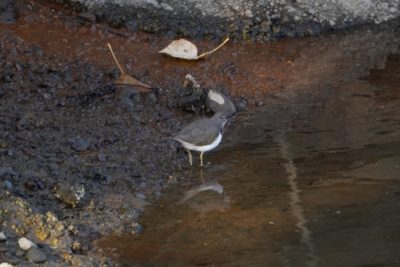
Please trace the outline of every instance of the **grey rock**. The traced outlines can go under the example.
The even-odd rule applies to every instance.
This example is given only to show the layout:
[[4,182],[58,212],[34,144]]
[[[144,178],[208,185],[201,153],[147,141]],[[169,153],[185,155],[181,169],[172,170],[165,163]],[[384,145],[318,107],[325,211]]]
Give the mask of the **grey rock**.
[[18,249],[15,253],[15,254],[17,257],[21,257],[25,255],[25,251],[20,249]]
[[14,23],[16,22],[16,18],[15,1],[13,0],[3,0],[1,1],[0,2],[0,24],[9,24]]
[[4,167],[0,167],[0,177],[2,177],[6,175],[17,177],[19,176],[19,174],[11,169],[12,168]]
[[9,255],[6,257],[6,261],[11,264],[14,265],[18,265],[20,261],[18,258],[12,255]]
[[94,14],[85,12],[83,13],[78,14],[78,18],[83,21],[85,22],[92,23],[92,24],[96,23],[96,16]]
[[12,184],[9,180],[5,180],[3,183],[3,188],[9,191],[11,191],[13,189],[13,185]]
[[0,232],[0,242],[2,242],[6,240],[7,238],[4,232]]
[[143,228],[139,223],[135,222],[131,224],[131,233],[139,234],[143,232]]
[[179,35],[201,36],[210,35],[222,37],[228,35],[240,38],[254,37],[262,39],[268,39],[289,36],[316,34],[324,30],[346,28],[350,26],[368,23],[381,23],[400,16],[400,0],[354,0],[342,1],[320,0],[304,0],[300,1],[284,0],[237,0],[215,1],[189,0],[167,0],[163,1],[145,0],[60,0],[64,2],[74,3],[77,7],[82,6],[92,13],[117,24],[125,24],[132,20],[136,23],[134,29],[156,32],[173,32]]
[[82,151],[86,151],[90,146],[91,143],[90,139],[86,138],[77,138],[72,140],[71,148],[78,152]]
[[72,207],[76,207],[79,203],[81,203],[84,198],[85,194],[85,189],[83,185],[77,184],[70,184],[66,182],[62,184],[58,184],[55,188],[54,194],[56,198],[60,200],[66,204]]
[[98,153],[98,157],[97,157],[99,161],[104,162],[106,161],[106,157],[104,153],[100,152]]
[[192,112],[198,113],[205,109],[205,103],[206,95],[204,91],[194,78],[188,74],[185,78],[184,85],[183,83],[183,88],[179,90],[178,95],[178,101],[177,105],[187,111]]
[[26,257],[30,262],[37,263],[42,263],[46,261],[47,259],[47,258],[46,254],[45,254],[37,248],[33,247],[26,253]]
[[82,246],[80,242],[76,240],[74,241],[73,242],[71,246],[72,251],[75,253],[76,253],[82,250]]
[[235,114],[237,110],[235,106],[231,100],[226,96],[220,92],[219,92],[215,90],[211,90],[208,92],[207,99],[207,106],[215,113],[220,113],[224,115],[225,116],[229,117]]

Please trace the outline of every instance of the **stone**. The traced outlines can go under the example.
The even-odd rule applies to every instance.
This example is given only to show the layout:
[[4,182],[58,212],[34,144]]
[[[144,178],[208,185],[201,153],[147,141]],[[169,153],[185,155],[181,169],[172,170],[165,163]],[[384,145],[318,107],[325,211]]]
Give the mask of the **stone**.
[[33,247],[27,252],[26,257],[28,261],[35,263],[42,263],[46,261],[47,260],[47,256],[37,248],[35,247]]
[[[97,15],[114,24],[127,25],[135,30],[143,30],[153,32],[161,32],[196,37],[210,35],[221,38],[228,35],[232,37],[245,38],[250,33],[257,32],[255,37],[262,39],[271,39],[283,36],[295,36],[311,34],[317,34],[322,31],[333,29],[341,29],[373,22],[380,23],[400,17],[400,0],[362,0],[330,1],[304,0],[300,1],[284,0],[256,0],[252,1],[242,0],[211,1],[191,0],[166,0],[162,1],[148,0],[74,0],[91,14],[88,19],[92,20]],[[275,29],[282,29],[274,32],[273,27],[266,28],[267,32],[263,31],[256,31],[260,24],[274,20]],[[72,0],[59,0],[66,3]],[[134,20],[133,27],[129,26]],[[319,28],[314,31],[313,27]]]
[[13,0],[4,0],[0,1],[0,24],[4,23],[5,24],[11,24],[16,22],[16,18],[15,1]]
[[100,152],[98,153],[98,157],[97,157],[99,161],[104,162],[106,161],[106,157],[104,153]]
[[6,167],[0,167],[0,177],[6,176],[17,177],[19,176],[19,174],[10,168]]
[[82,250],[82,247],[80,242],[75,240],[74,242],[73,240],[72,246],[71,248],[74,253],[76,253]]
[[225,116],[229,117],[233,115],[237,112],[237,110],[235,106],[231,100],[226,96],[220,92],[215,90],[209,90],[208,94],[207,95],[207,107],[215,113],[221,113]]
[[18,240],[18,244],[21,249],[25,251],[31,249],[32,247],[36,247],[36,244],[35,244],[31,241],[28,239],[24,237],[23,237]]
[[90,139],[86,138],[77,138],[72,140],[71,148],[76,151],[78,152],[85,151],[89,148],[91,143]]
[[79,184],[70,184],[66,182],[62,184],[59,184],[56,186],[54,194],[56,198],[67,204],[73,208],[80,203],[81,203],[84,198],[85,194],[85,188],[83,185]]
[[10,264],[13,265],[17,265],[18,267],[18,265],[20,261],[21,260],[16,257],[11,255],[9,255],[6,257],[6,261]]
[[5,180],[3,183],[3,188],[9,191],[11,191],[13,189],[13,185],[12,184],[9,180]]
[[79,19],[85,22],[92,23],[92,24],[96,23],[96,16],[94,14],[86,12],[82,13],[81,12],[78,16]]
[[16,256],[19,257],[23,257],[25,255],[25,251],[20,249],[18,249],[15,253]]
[[5,241],[7,237],[6,236],[4,232],[0,232],[0,242]]

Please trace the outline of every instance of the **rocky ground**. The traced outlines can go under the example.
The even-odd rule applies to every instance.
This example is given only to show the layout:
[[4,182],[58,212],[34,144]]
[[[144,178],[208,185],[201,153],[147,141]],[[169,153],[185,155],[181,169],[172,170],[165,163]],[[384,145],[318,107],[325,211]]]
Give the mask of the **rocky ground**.
[[129,28],[152,32],[159,32],[174,36],[209,37],[224,37],[228,35],[243,39],[249,38],[267,40],[285,37],[316,35],[322,32],[348,28],[368,23],[382,23],[400,16],[400,0],[352,0],[340,1],[318,0],[236,0],[214,1],[192,0],[166,0],[160,1],[148,0],[49,0],[53,2],[64,3],[78,10],[92,12],[98,19],[107,21],[117,25],[125,25]]
[[[40,263],[44,266],[113,266],[111,260],[103,256],[102,252],[93,248],[90,242],[107,233],[131,232],[138,233],[143,230],[137,222],[147,204],[160,196],[163,189],[181,180],[187,167],[187,160],[179,145],[168,138],[194,117],[192,112],[204,112],[205,102],[205,89],[195,90],[190,87],[157,88],[148,93],[139,93],[136,87],[113,85],[118,73],[116,68],[108,69],[75,58],[67,60],[45,53],[41,48],[26,42],[7,28],[0,28],[0,115],[0,263],[5,262],[15,265],[28,266]],[[16,18],[12,2],[5,8],[1,7],[3,23],[9,23]],[[17,242],[23,236],[37,245],[25,250]]]

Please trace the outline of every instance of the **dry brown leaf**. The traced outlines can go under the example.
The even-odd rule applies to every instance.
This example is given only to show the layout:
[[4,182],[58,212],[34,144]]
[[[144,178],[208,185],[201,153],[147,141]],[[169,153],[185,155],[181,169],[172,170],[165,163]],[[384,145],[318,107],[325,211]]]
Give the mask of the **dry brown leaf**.
[[218,50],[229,41],[229,37],[227,37],[221,44],[214,49],[210,51],[203,53],[200,55],[198,55],[198,50],[196,46],[192,43],[191,42],[184,39],[180,39],[172,42],[168,46],[158,52],[161,53],[166,54],[172,57],[177,58],[188,60],[197,60],[213,53],[217,51]]
[[116,58],[116,57],[110,44],[108,42],[107,44],[108,46],[115,62],[117,65],[121,73],[115,82],[115,84],[122,85],[131,85],[133,86],[147,88],[140,91],[146,92],[150,90],[146,90],[152,88],[150,85],[146,84],[127,74],[126,73]]

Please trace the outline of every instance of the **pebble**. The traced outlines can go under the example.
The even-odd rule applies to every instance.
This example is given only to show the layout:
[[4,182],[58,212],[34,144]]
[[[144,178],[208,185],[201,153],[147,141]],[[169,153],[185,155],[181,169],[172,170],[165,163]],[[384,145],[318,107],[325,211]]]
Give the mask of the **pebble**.
[[143,232],[143,228],[139,223],[135,222],[131,224],[131,229],[132,227],[131,232],[133,234],[139,234]]
[[14,171],[10,168],[4,167],[0,167],[0,177],[7,175],[12,176],[18,177],[19,175],[18,173]]
[[257,107],[263,106],[264,104],[264,102],[262,101],[257,101],[256,104]]
[[11,182],[9,180],[5,180],[3,183],[3,189],[5,189],[9,191],[11,191],[13,187]]
[[4,232],[0,232],[0,241],[5,241],[6,239],[6,234],[5,236]]
[[37,263],[42,263],[46,261],[47,260],[47,256],[37,248],[35,247],[33,247],[27,252],[26,257],[30,262]]
[[236,105],[238,111],[241,111],[245,109],[247,105],[247,104],[245,99],[241,99]]
[[41,190],[45,188],[45,185],[41,179],[36,177],[30,177],[25,183],[24,185],[26,189],[30,190],[28,191],[33,191],[33,192]]
[[4,263],[0,263],[0,267],[12,267],[14,266],[9,263],[3,262]]
[[74,208],[78,204],[82,201],[85,195],[85,188],[83,185],[79,184],[74,184],[64,183],[56,186],[54,194],[56,198],[57,198],[66,204],[67,204]]
[[25,255],[25,251],[24,251],[20,249],[18,249],[15,253],[16,256],[19,257],[23,257]]
[[88,22],[93,24],[96,23],[96,16],[94,14],[85,12],[86,13],[80,13],[77,17],[83,21]]
[[86,151],[89,147],[91,143],[90,139],[86,138],[77,138],[72,140],[71,148],[76,151],[78,152],[82,151]]
[[28,239],[24,237],[23,237],[18,240],[18,244],[21,249],[25,251],[31,249],[32,247],[36,247],[36,244],[35,244],[31,241]]
[[18,265],[20,261],[18,258],[12,255],[7,255],[6,258],[6,260],[9,264],[14,265]]
[[82,249],[81,243],[80,242],[75,240],[76,241],[73,241],[72,245],[71,249],[72,247],[72,251],[76,253],[77,252],[81,251]]
[[100,152],[98,155],[98,160],[102,162],[105,162],[106,161],[106,157],[105,154]]

